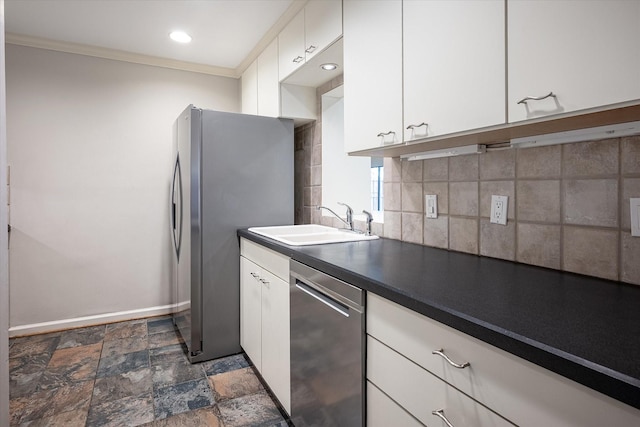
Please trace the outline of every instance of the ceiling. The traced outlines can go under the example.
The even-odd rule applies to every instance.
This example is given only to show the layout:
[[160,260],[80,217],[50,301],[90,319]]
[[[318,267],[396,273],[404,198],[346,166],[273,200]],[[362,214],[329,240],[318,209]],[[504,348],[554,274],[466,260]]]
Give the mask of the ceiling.
[[[129,58],[148,59],[173,61],[174,65],[181,63],[188,69],[200,65],[199,70],[213,74],[238,76],[266,44],[272,40],[304,2],[299,0],[5,0],[5,24],[7,42],[81,53],[87,53],[107,57],[127,54]],[[190,44],[179,44],[167,37],[173,30],[183,30],[194,38]]]

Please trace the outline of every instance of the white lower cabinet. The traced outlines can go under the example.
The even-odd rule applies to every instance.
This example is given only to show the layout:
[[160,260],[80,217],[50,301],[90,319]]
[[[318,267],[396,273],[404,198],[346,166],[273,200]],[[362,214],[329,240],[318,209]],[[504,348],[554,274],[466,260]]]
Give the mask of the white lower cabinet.
[[510,423],[469,397],[450,386],[442,380],[387,346],[368,336],[367,341],[367,372],[368,380],[382,390],[392,399],[425,425],[442,425],[441,417],[446,419],[454,426],[499,427],[513,427]]
[[289,258],[245,239],[241,239],[240,279],[241,321],[241,346],[251,359],[255,366],[287,412],[291,411],[290,372],[289,294]]
[[391,426],[414,427],[421,427],[423,425],[379,389],[368,380],[366,385],[367,401],[367,427],[387,427]]
[[[420,314],[368,292],[367,303],[367,379],[412,415],[428,425],[445,425],[434,419],[430,412],[441,408],[454,426],[477,425],[510,425],[505,420],[519,426],[598,427],[607,425],[640,426],[640,411],[614,399],[444,325]],[[468,366],[462,369],[454,367],[438,354],[433,353],[438,349],[454,363]]]

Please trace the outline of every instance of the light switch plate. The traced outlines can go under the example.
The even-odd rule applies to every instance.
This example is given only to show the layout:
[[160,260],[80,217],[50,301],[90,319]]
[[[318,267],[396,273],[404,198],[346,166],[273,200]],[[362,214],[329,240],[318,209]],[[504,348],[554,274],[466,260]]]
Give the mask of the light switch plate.
[[504,196],[492,195],[491,202],[491,206],[490,223],[493,223],[502,225],[506,225],[507,221],[508,201],[508,196]]
[[640,198],[630,198],[631,235],[636,237],[640,237]]
[[425,195],[425,207],[426,217],[429,218],[437,218],[438,216],[437,199],[437,195]]

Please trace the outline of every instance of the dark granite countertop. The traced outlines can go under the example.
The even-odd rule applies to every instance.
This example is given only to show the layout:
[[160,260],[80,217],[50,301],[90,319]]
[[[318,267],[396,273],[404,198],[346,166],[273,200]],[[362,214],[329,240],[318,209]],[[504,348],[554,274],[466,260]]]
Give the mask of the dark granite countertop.
[[492,345],[640,409],[640,286],[632,285],[490,258],[455,252],[387,239],[371,241],[295,247],[288,246],[245,230],[239,230],[239,235],[347,282],[388,299]]

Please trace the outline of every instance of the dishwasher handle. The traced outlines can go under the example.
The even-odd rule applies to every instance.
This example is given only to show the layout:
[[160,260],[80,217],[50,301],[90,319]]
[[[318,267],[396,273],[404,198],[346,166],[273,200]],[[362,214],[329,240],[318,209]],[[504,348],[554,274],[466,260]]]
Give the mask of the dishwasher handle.
[[297,279],[295,286],[302,291],[314,298],[346,317],[350,317],[349,312],[349,307],[320,292]]

